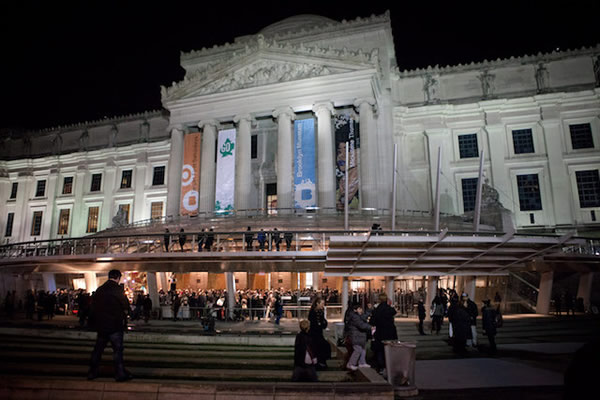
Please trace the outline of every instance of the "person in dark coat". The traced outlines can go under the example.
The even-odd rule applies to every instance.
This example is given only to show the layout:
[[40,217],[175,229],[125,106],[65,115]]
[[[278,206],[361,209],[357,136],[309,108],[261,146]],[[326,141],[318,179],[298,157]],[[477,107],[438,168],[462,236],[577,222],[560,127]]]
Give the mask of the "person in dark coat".
[[183,228],[181,228],[180,231],[178,239],[182,253],[184,251],[184,247],[187,239]]
[[163,241],[166,253],[167,252],[169,251],[170,241],[170,234],[169,229],[165,229],[165,233],[163,237]]
[[473,347],[477,347],[477,335],[476,322],[478,315],[478,311],[477,306],[469,297],[467,293],[463,293],[463,302],[466,298],[466,307],[470,317],[470,321],[471,337],[467,344]]
[[265,235],[264,229],[260,229],[262,230],[258,232],[257,236],[257,240],[259,244],[259,250],[261,251],[265,251],[266,233]]
[[130,309],[128,301],[123,291],[123,287],[119,285],[121,274],[120,270],[111,270],[108,276],[108,280],[96,290],[92,298],[91,311],[89,320],[91,325],[97,332],[97,337],[94,349],[92,353],[88,375],[88,380],[93,380],[99,376],[99,369],[102,353],[110,340],[113,351],[113,357],[115,373],[115,379],[120,382],[132,379],[132,375],[124,368],[123,359],[123,337],[126,326],[126,319]]
[[491,301],[487,299],[483,301],[483,306],[481,310],[482,318],[482,322],[483,334],[488,337],[489,345],[490,345],[489,354],[492,355],[496,353],[496,346],[495,337],[497,332],[496,317],[498,312],[496,308],[491,306]]
[[309,334],[311,338],[318,361],[317,368],[322,369],[328,368],[326,362],[331,356],[331,349],[329,343],[324,337],[323,332],[327,325],[328,324],[324,314],[324,309],[325,303],[323,299],[316,297],[312,304],[308,315],[308,319],[310,323],[310,327]]
[[214,237],[213,228],[210,228],[206,236],[204,247],[206,251],[211,251],[214,241]]
[[203,227],[197,237],[198,246],[198,250],[199,252],[203,251],[203,245],[206,239],[206,235],[205,230]]
[[143,310],[144,320],[147,324],[148,323],[152,309],[153,304],[152,303],[152,299],[151,301],[150,295],[146,295],[144,299],[143,300]]
[[275,245],[276,251],[280,251],[280,245],[282,240],[280,232],[276,229],[278,228],[274,228],[273,230],[271,239],[273,244]]
[[286,245],[286,251],[290,251],[293,237],[293,233],[291,232],[285,232],[284,234],[284,238]]
[[315,368],[315,364],[317,363],[317,356],[313,346],[312,340],[309,334],[310,324],[309,320],[303,320],[299,322],[300,332],[296,335],[294,349],[294,370],[292,376],[292,381],[297,382],[317,382],[318,380]]
[[172,300],[173,304],[173,320],[176,321],[178,320],[177,316],[180,308],[181,306],[181,299],[175,291],[173,294]]
[[383,340],[397,340],[398,338],[396,327],[394,321],[396,310],[388,304],[388,298],[386,293],[379,293],[379,303],[376,308],[372,311],[370,318],[370,324],[375,327],[375,331],[372,343],[372,349],[374,353],[377,366],[377,369],[381,371],[385,369],[385,357]]
[[453,305],[453,310],[448,312],[452,314],[453,336],[453,350],[460,355],[466,354],[466,350],[465,348],[467,340],[471,338],[471,328],[470,330],[471,318],[466,307],[466,300],[463,302],[459,302]]
[[426,317],[426,313],[423,300],[424,299],[420,298],[417,305],[419,324],[419,331],[420,335],[426,335],[424,331],[423,325],[425,317]]
[[253,251],[253,244],[252,246],[253,240],[253,235],[251,232],[251,228],[249,225],[247,228],[247,233],[244,234],[244,240],[246,244],[246,251]]

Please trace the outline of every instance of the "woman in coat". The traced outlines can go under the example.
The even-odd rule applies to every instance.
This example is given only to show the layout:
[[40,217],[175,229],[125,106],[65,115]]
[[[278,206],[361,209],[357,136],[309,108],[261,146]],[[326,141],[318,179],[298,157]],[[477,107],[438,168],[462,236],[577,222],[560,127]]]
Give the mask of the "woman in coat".
[[294,369],[292,377],[292,381],[297,382],[315,382],[318,380],[315,369],[315,365],[317,361],[316,356],[310,335],[309,336],[310,322],[307,320],[303,320],[299,322],[300,330],[296,337],[294,348]]
[[348,331],[352,341],[353,352],[347,365],[347,368],[354,371],[358,368],[369,367],[371,366],[366,363],[366,349],[367,333],[371,331],[372,327],[362,318],[363,310],[360,304],[353,304],[353,311],[349,314],[348,327]]
[[331,354],[330,346],[328,342],[324,337],[323,332],[327,325],[327,321],[324,314],[324,307],[325,303],[323,299],[316,297],[311,306],[308,317],[310,324],[309,334],[311,337],[318,360],[317,368],[322,369],[327,368],[326,361],[330,358]]

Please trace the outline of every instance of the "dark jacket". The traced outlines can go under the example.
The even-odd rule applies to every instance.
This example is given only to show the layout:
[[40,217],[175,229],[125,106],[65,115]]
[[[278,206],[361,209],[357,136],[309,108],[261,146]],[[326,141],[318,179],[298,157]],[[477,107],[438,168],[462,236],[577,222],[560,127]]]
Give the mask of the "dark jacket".
[[426,313],[425,309],[424,304],[421,300],[418,304],[417,309],[418,307],[418,316],[419,320],[424,320],[426,317]]
[[459,340],[466,340],[471,338],[471,330],[470,325],[471,319],[469,314],[466,308],[459,304],[457,304],[452,314],[453,315],[452,322],[454,337]]
[[488,306],[484,306],[482,309],[482,324],[483,330],[486,335],[496,335],[497,331],[496,320],[497,311],[494,307]]
[[300,367],[306,367],[305,360],[306,351],[308,351],[312,359],[317,357],[316,353],[313,349],[312,340],[309,334],[303,331],[302,331],[297,334],[295,341],[294,350],[294,365]]
[[129,309],[129,303],[123,291],[123,288],[116,282],[109,279],[97,289],[92,297],[92,301],[90,319],[90,326],[99,333],[109,334],[125,330],[126,325],[126,320]]
[[476,325],[476,319],[478,315],[478,311],[477,306],[471,299],[467,300],[467,312],[469,313],[470,319],[470,325]]
[[376,327],[376,331],[374,337],[375,341],[392,340],[397,340],[398,338],[396,327],[394,323],[394,317],[396,313],[395,309],[386,303],[380,303],[373,311],[370,318],[370,324]]
[[371,326],[357,313],[353,311],[349,315],[349,326],[348,331],[352,341],[352,345],[358,345],[362,347],[365,347],[367,339],[367,333],[371,331]]

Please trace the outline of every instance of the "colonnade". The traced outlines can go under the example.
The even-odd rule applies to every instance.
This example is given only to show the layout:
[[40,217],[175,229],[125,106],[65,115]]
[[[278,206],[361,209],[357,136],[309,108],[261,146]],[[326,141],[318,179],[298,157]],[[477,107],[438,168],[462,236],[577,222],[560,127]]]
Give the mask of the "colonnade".
[[[318,207],[332,209],[336,206],[335,149],[335,135],[332,128],[335,111],[333,102],[316,102],[311,108],[317,120],[317,139],[316,137]],[[373,208],[377,207],[377,179],[378,153],[376,143],[377,134],[374,113],[375,99],[357,99],[353,104],[359,113],[361,151],[360,153],[361,198],[362,207]],[[294,155],[293,140],[294,136],[293,123],[296,118],[296,112],[290,107],[278,107],[272,111],[271,115],[277,122],[277,147],[276,164],[278,209],[288,209],[294,207],[293,165]],[[252,186],[251,151],[251,130],[255,115],[247,113],[236,115],[230,119],[236,125],[235,209],[240,210],[251,208],[249,202]],[[207,213],[214,211],[215,201],[216,165],[214,157],[215,142],[222,123],[215,119],[208,119],[197,122],[197,127],[202,130],[201,169],[198,212]],[[167,206],[167,215],[178,215],[181,198],[181,173],[185,131],[182,125],[171,126],[171,142]]]

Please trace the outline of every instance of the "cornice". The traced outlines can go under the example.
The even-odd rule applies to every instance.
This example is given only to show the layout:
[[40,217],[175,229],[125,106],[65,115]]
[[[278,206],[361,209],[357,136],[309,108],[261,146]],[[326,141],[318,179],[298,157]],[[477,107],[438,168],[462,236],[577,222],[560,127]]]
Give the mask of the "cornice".
[[193,50],[187,53],[182,52],[180,56],[182,63],[189,60],[197,57],[208,56],[230,51],[236,51],[237,49],[246,47],[255,40],[259,36],[271,39],[275,41],[280,40],[287,40],[295,38],[299,36],[320,34],[324,33],[337,32],[341,30],[367,26],[380,23],[391,23],[389,10],[383,14],[377,16],[373,14],[369,17],[364,18],[358,17],[351,21],[343,20],[341,22],[315,23],[315,25],[285,32],[279,32],[271,34],[265,32],[254,35],[243,36],[235,39],[234,43],[226,43],[220,46],[215,45],[211,48],[203,48],[200,50]]
[[495,60],[485,60],[482,62],[466,64],[450,65],[443,67],[437,66],[429,66],[426,68],[400,71],[398,67],[394,67],[392,72],[398,75],[399,78],[407,78],[435,74],[444,74],[466,72],[485,69],[492,69],[510,66],[517,66],[527,64],[545,63],[578,56],[596,56],[600,55],[600,43],[594,47],[584,47],[573,50],[569,49],[564,51],[554,51],[550,53],[539,53],[536,55],[526,55],[519,57],[512,57],[503,59],[499,58]]

